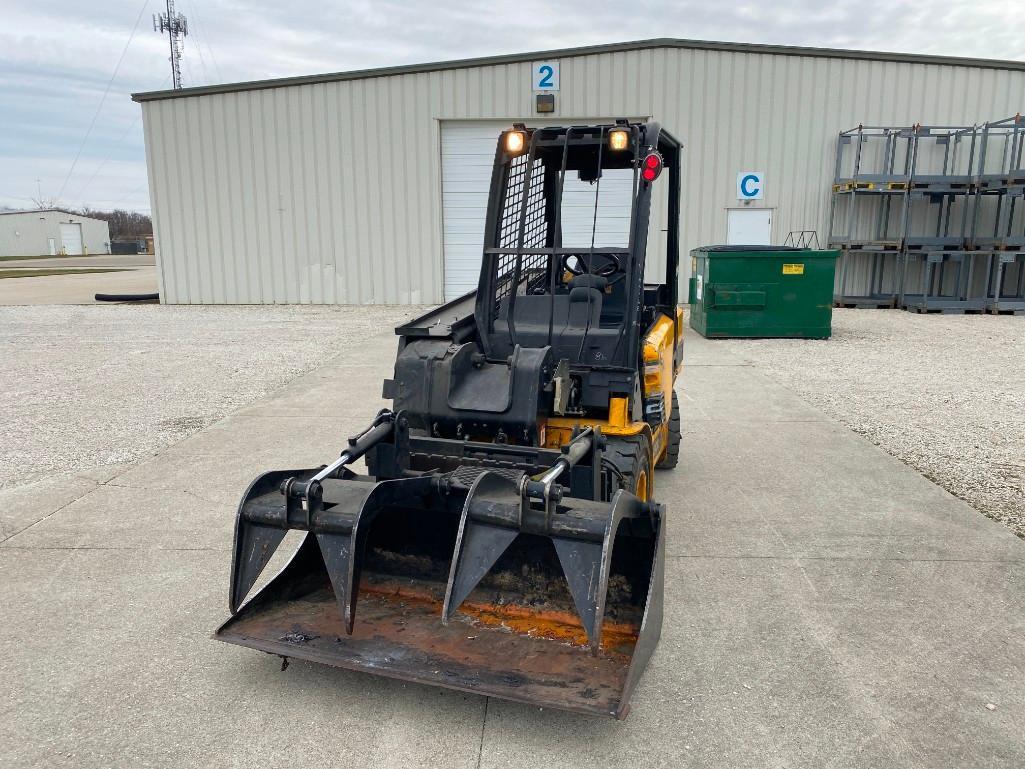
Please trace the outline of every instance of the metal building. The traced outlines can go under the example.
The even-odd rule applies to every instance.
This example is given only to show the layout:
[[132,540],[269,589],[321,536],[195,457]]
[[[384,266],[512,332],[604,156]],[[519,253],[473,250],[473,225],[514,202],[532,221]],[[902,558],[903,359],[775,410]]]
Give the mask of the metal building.
[[83,216],[59,209],[46,209],[25,211],[0,212],[0,256],[33,256],[66,254],[71,255],[109,253],[110,239],[108,223],[102,220]]
[[[858,124],[967,124],[996,115],[1015,114],[1025,101],[1025,62],[661,39],[648,41],[139,94],[132,97],[142,104],[161,293],[169,303],[435,303],[474,287],[482,237],[488,182],[498,131],[513,122],[584,123],[621,117],[658,120],[684,142],[683,247],[725,242],[782,242],[790,231],[815,230],[825,239],[837,133]],[[649,256],[651,274],[662,272],[663,254]]]

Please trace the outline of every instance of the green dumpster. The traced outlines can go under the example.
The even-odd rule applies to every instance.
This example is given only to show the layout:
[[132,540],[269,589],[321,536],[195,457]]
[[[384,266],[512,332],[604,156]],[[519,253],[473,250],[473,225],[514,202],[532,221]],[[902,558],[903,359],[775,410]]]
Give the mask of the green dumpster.
[[835,263],[840,251],[771,246],[737,246],[709,246],[693,249],[690,284],[690,325],[704,337],[749,337],[829,338],[830,334]]

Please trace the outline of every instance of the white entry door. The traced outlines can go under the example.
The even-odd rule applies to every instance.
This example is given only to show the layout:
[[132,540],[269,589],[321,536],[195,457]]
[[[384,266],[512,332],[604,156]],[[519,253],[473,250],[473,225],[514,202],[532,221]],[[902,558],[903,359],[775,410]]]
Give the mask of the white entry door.
[[63,250],[65,254],[72,255],[81,255],[83,251],[81,223],[60,223],[60,232]]
[[[510,121],[447,121],[442,124],[441,136],[444,266],[444,294],[446,302],[477,288],[482,257],[486,208],[499,132],[510,127]],[[600,188],[567,175],[564,189],[562,219],[563,242],[565,246],[591,246],[593,229],[595,245],[623,247],[627,244],[632,190],[631,172],[608,171],[603,175]],[[573,124],[609,122],[600,119],[576,119]],[[598,205],[598,221],[594,216],[596,193]]]
[[731,245],[768,245],[772,244],[771,235],[771,209],[742,208],[744,209],[728,209],[727,237],[726,244]]

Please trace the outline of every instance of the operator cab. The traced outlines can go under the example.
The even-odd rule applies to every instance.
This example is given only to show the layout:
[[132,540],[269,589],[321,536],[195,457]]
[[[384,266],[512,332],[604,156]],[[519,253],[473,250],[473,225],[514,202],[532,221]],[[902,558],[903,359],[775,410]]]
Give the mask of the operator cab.
[[[640,336],[653,314],[649,302],[663,307],[667,315],[675,317],[676,232],[678,217],[670,217],[667,281],[646,291],[643,283],[651,187],[665,166],[669,171],[671,209],[678,211],[678,143],[655,123],[638,124],[619,121],[611,125],[528,129],[519,124],[502,135],[496,155],[485,230],[484,264],[476,297],[476,326],[488,359],[508,358],[517,346],[529,348],[551,347],[553,362],[566,360],[573,369],[610,368],[637,371]],[[567,196],[592,205],[582,216],[579,204],[574,212],[574,237],[564,244],[567,227],[564,201]],[[614,206],[603,195],[602,183],[620,189]],[[611,233],[602,216],[618,221],[620,232]],[[622,210],[624,184],[629,194],[629,211]]]

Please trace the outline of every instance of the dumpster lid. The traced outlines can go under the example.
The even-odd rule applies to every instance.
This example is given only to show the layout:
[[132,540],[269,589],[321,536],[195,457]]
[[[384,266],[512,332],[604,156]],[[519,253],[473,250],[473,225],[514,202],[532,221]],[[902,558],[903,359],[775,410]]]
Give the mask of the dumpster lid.
[[774,252],[805,251],[810,250],[802,247],[773,245],[710,245],[700,247],[693,249],[694,251],[711,252]]

